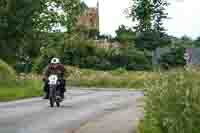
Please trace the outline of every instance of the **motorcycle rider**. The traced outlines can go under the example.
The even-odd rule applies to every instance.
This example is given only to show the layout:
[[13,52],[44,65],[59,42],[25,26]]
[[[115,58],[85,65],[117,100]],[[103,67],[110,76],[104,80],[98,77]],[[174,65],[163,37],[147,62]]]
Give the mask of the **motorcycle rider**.
[[58,87],[60,89],[61,93],[61,98],[64,99],[64,92],[66,91],[65,88],[65,81],[64,77],[65,69],[63,64],[61,64],[59,59],[57,58],[52,58],[51,62],[50,63],[47,67],[47,68],[44,72],[44,78],[43,76],[44,86],[43,90],[44,92],[44,99],[48,99],[49,97],[49,90],[48,77],[53,74],[56,74],[58,77],[60,83]]

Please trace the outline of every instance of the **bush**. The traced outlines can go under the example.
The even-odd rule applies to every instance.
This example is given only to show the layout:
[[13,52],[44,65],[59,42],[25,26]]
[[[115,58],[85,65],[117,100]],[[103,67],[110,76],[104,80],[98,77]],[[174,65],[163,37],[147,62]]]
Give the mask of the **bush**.
[[124,59],[122,60],[127,60],[127,62],[125,66],[126,69],[129,70],[147,70],[151,68],[151,63],[150,61],[152,60],[149,60],[145,52],[134,49],[127,49],[129,50],[123,51],[123,57]]
[[42,73],[43,71],[50,61],[51,58],[49,58],[45,56],[42,56],[38,58],[35,62],[33,66],[33,71],[37,73]]
[[95,56],[95,49],[96,49],[94,44],[95,43],[91,41],[79,40],[81,39],[73,41],[73,44],[67,44],[65,47],[64,53],[62,57],[64,62],[64,64],[69,65],[84,65],[84,63],[83,63],[89,55],[90,56]]
[[95,68],[99,70],[110,70],[114,69],[114,67],[110,62],[109,60],[102,58],[100,62],[97,64]]
[[130,48],[106,49],[96,47],[95,43],[94,41],[84,40],[78,38],[76,39],[71,41],[65,42],[65,44],[60,43],[59,45],[55,45],[54,43],[47,45],[47,46],[40,49],[42,55],[38,58],[34,64],[33,70],[39,73],[41,73],[44,68],[48,63],[49,59],[55,56],[60,58],[63,63],[63,64],[68,65],[77,66],[81,68],[89,68],[99,70],[111,70],[119,68],[124,68],[128,70],[145,70],[149,69],[151,65],[150,61],[145,52],[141,51],[138,50],[133,47]]
[[200,73],[186,72],[180,71],[176,72],[172,71],[172,72],[160,74],[161,79],[154,82],[150,82],[146,84],[146,90],[145,94],[146,98],[145,103],[146,103],[145,108],[145,115],[143,123],[143,127],[140,131],[140,133],[199,133],[200,129],[200,121],[199,117],[200,107],[200,91],[199,87],[200,83],[199,78],[200,80]]
[[10,81],[15,80],[16,76],[16,74],[13,68],[6,63],[2,60],[0,58],[0,81],[1,83],[6,82],[12,82]]
[[166,69],[172,68],[175,67],[184,66],[185,64],[184,55],[185,49],[183,48],[174,48],[172,49],[171,50],[171,51],[161,56],[161,58],[160,62],[162,67]]
[[89,56],[85,58],[84,58],[83,62],[81,63],[83,63],[82,67],[87,68],[94,68],[99,62],[100,64],[100,59],[96,56]]

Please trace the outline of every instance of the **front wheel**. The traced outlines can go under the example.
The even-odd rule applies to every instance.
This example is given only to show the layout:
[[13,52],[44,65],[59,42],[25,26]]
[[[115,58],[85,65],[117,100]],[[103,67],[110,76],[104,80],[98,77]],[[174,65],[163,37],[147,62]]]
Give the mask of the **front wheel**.
[[53,107],[54,107],[54,98],[52,97],[50,97],[50,106]]

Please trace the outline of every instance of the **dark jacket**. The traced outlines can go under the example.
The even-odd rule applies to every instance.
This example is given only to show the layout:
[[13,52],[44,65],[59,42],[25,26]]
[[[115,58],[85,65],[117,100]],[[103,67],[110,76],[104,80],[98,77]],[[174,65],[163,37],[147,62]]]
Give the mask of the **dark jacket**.
[[64,78],[65,68],[63,64],[49,64],[47,68],[44,73],[44,79],[46,80],[51,74],[55,74],[58,75],[59,78]]

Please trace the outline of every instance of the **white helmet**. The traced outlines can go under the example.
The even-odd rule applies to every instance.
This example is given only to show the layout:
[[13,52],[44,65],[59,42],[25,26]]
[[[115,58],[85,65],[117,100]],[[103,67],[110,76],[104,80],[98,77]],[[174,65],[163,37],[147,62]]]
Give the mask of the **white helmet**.
[[61,61],[57,58],[53,58],[51,61],[51,64],[59,64],[60,62]]

